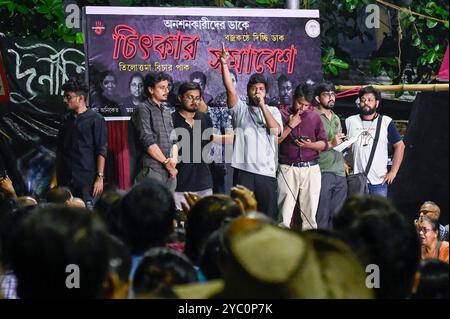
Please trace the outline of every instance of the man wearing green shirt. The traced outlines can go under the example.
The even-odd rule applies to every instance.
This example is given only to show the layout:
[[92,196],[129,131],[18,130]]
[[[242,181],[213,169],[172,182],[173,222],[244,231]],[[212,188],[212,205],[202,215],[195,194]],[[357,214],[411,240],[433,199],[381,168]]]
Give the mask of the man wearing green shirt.
[[339,118],[332,110],[335,104],[336,97],[334,84],[327,82],[323,82],[317,87],[315,100],[319,103],[319,107],[316,111],[320,116],[324,125],[325,131],[327,133],[328,145],[327,151],[321,152],[319,163],[322,175],[322,184],[319,203],[316,218],[318,228],[325,229],[330,229],[332,225],[331,222],[334,215],[339,211],[346,199],[347,195],[347,186],[346,175],[344,167],[344,161],[342,153],[332,149],[343,141],[345,136],[342,132],[342,126]]

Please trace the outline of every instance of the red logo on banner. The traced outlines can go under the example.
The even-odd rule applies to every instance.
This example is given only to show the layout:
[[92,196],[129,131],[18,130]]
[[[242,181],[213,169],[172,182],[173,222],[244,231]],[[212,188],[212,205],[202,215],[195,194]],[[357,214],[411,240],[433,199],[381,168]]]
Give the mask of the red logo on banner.
[[92,27],[92,30],[93,28],[95,34],[99,36],[103,34],[105,31],[105,27],[103,22],[101,21],[95,21],[95,26]]
[[9,100],[9,91],[8,87],[7,82],[6,72],[4,71],[3,62],[1,55],[0,53],[0,102],[8,102]]

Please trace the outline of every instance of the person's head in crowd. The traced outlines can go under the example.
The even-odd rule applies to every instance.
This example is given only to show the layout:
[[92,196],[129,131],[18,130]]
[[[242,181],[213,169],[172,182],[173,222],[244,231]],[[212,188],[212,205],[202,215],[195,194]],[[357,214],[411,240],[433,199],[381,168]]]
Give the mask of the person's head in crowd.
[[186,229],[186,241],[185,252],[188,257],[192,260],[194,264],[198,264],[200,255],[208,238],[212,232],[218,229],[226,218],[233,218],[241,215],[242,213],[238,205],[230,197],[225,195],[215,194],[216,195],[207,196],[199,200],[192,208],[187,216]]
[[178,251],[163,247],[156,247],[147,251],[138,266],[134,275],[132,285],[134,294],[138,298],[177,298],[172,289],[176,285],[187,284],[192,283],[197,281],[197,275],[193,265],[187,257]]
[[435,220],[439,220],[441,211],[440,212],[440,207],[434,202],[430,201],[426,201],[421,205],[419,213],[419,217],[426,217]]
[[314,229],[304,233],[305,238],[310,241],[316,254],[319,265],[321,276],[325,284],[328,296],[326,298],[346,299],[349,298],[372,298],[376,295],[366,286],[367,274],[359,259],[354,253],[349,246],[340,239],[339,235],[327,230],[320,230]]
[[278,79],[278,84],[279,100],[281,105],[290,105],[292,102],[293,88],[293,84],[290,78],[283,74]]
[[68,109],[73,112],[77,112],[80,109],[86,107],[86,102],[88,90],[88,87],[82,79],[78,78],[70,78],[66,83],[62,85],[62,89],[64,92],[64,101]]
[[320,106],[326,109],[330,110],[334,108],[336,100],[336,89],[333,83],[325,81],[317,85],[315,92],[315,97],[316,101],[320,104]]
[[109,234],[108,239],[109,263],[108,274],[103,286],[103,290],[104,298],[109,299],[127,299],[129,295],[130,284],[129,276],[132,264],[132,257],[128,249],[123,242],[116,237]]
[[438,221],[427,217],[421,217],[416,223],[416,228],[418,232],[421,244],[421,255],[422,259],[438,259],[444,262],[449,263],[449,246],[448,242],[443,241],[442,243],[440,240],[440,226]]
[[206,87],[207,82],[207,78],[205,74],[203,72],[197,71],[190,74],[190,81],[196,83],[200,85],[201,91],[204,91]]
[[208,280],[220,279],[222,277],[219,265],[220,241],[220,234],[219,230],[215,230],[207,239],[205,243],[200,255],[198,265],[204,277]]
[[417,280],[417,284],[413,292],[413,299],[449,299],[449,265],[445,263],[435,259],[430,260],[421,261],[418,273],[416,278]]
[[376,112],[380,102],[381,98],[381,93],[377,90],[371,86],[366,86],[368,87],[365,87],[360,90],[358,95],[359,99],[359,105],[361,114],[366,115],[371,115],[375,113]]
[[160,104],[167,101],[171,87],[170,83],[172,79],[169,75],[163,72],[158,73],[150,73],[145,76],[144,83],[145,91],[156,104]]
[[349,198],[333,220],[334,228],[361,260],[364,268],[370,265],[378,265],[380,272],[380,288],[375,290],[376,298],[406,298],[411,291],[414,275],[417,269],[420,256],[418,237],[413,225],[405,220],[405,219],[388,200],[377,196],[369,196],[357,195]]
[[36,211],[34,206],[25,206],[21,207],[17,206],[14,210],[8,213],[4,213],[3,216],[0,216],[0,239],[3,244],[3,260],[5,268],[10,268],[10,262],[9,253],[12,249],[11,246],[14,240],[14,235],[18,227],[21,225],[22,221]]
[[307,110],[308,110],[314,98],[314,87],[309,84],[305,82],[303,82],[297,86],[294,92],[293,99],[293,110],[292,108],[293,113],[300,112],[298,113],[302,114]]
[[53,298],[57,299],[80,298],[99,298],[102,294],[102,284],[106,277],[108,269],[108,247],[107,234],[101,222],[87,210],[72,208],[64,206],[54,206],[50,205],[41,209],[24,220],[15,232],[11,247],[10,256],[12,268],[17,279],[17,293],[20,299]]
[[255,106],[259,105],[259,101],[265,99],[269,88],[268,87],[268,83],[264,75],[255,73],[251,75],[248,81],[247,86],[247,93],[250,105]]
[[114,204],[115,203],[119,201],[124,195],[124,193],[116,188],[112,188],[112,189],[105,190],[97,201],[95,202],[94,207],[94,211],[106,224],[108,220],[108,215],[110,210]]
[[[222,278],[220,270],[219,262],[219,256],[221,244],[220,240],[221,228],[225,227],[225,224],[232,220],[228,218],[222,222],[222,226],[211,234],[208,238],[201,253],[199,261],[199,266],[203,274],[208,280],[212,280]],[[265,214],[256,211],[252,211],[245,214],[246,220],[256,220],[257,223],[262,222],[270,224],[276,224],[270,217]]]
[[100,82],[101,94],[105,97],[113,100],[117,93],[116,89],[117,85],[117,76],[111,71],[105,71]]
[[194,82],[185,82],[180,85],[178,92],[179,96],[178,97],[179,101],[181,104],[181,110],[192,113],[197,111],[200,102],[202,98],[202,88],[198,83]]
[[[359,262],[342,242],[324,237],[318,234],[306,236],[288,229],[284,229],[257,219],[251,219],[243,216],[233,220],[222,228],[219,236],[221,245],[220,252],[220,267],[224,282],[222,290],[209,297],[218,298],[363,298],[372,298],[372,292],[365,287],[365,274]],[[186,297],[181,294],[181,298]]]
[[437,220],[426,217],[420,217],[417,221],[416,225],[419,235],[422,246],[430,247],[435,246],[439,239],[439,224]]
[[136,256],[142,255],[145,251],[153,247],[161,246],[165,246],[170,235],[174,230],[174,224],[176,209],[173,196],[164,184],[154,179],[148,178],[133,187],[129,192],[113,205],[108,218],[111,229],[129,248],[132,254]]
[[144,77],[139,73],[134,73],[130,78],[130,80],[128,84],[130,95],[133,101],[137,103],[143,101],[144,97]]
[[66,187],[56,187],[48,191],[46,198],[47,203],[63,204],[67,204],[69,202],[73,199],[73,196],[70,190]]

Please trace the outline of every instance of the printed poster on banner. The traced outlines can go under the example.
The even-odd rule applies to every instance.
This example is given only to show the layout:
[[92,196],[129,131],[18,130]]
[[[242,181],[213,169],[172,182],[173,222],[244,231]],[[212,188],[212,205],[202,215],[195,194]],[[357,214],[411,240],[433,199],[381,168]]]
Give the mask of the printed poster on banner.
[[210,105],[224,105],[225,91],[221,78],[219,57],[223,43],[231,56],[229,63],[237,90],[242,99],[246,99],[246,87],[249,77],[255,73],[263,74],[269,82],[267,101],[270,105],[280,104],[280,93],[278,82],[288,79],[293,89],[301,82],[310,79],[318,82],[322,77],[322,64],[321,60],[319,10],[204,8],[97,7],[85,7],[83,13],[87,75],[90,88],[89,99],[89,106],[110,120],[128,119],[138,104],[147,97],[143,84],[143,78],[150,72],[167,72],[171,77],[169,100],[166,107],[173,109],[176,103],[177,88],[184,81],[198,81],[202,87],[205,102]]

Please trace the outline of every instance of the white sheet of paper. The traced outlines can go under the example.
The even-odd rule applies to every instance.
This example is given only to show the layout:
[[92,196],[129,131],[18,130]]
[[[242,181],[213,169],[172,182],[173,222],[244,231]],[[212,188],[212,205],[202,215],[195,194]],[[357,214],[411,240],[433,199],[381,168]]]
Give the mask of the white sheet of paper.
[[356,142],[357,138],[356,137],[352,137],[345,141],[333,148],[335,150],[341,152],[348,148],[349,147],[355,142]]

